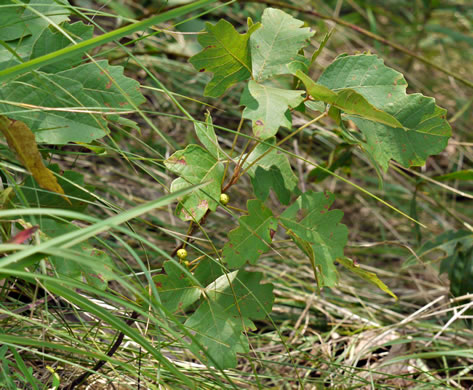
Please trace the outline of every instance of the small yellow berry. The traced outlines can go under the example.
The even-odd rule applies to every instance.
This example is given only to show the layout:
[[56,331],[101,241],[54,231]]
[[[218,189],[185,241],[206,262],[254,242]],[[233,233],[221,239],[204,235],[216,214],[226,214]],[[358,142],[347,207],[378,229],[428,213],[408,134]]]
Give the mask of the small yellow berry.
[[190,266],[190,262],[187,260],[186,260],[183,262],[186,267],[189,267]]
[[187,250],[182,248],[178,250],[177,253],[178,258],[182,260],[186,259],[186,258],[188,254]]
[[227,194],[223,193],[220,196],[220,201],[223,205],[227,205],[229,203],[230,199],[230,198]]

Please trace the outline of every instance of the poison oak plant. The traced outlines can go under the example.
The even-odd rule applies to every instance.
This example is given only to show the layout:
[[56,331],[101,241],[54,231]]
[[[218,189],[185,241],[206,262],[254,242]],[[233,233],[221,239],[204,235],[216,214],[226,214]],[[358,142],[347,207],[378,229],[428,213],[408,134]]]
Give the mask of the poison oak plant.
[[[205,29],[197,38],[203,49],[189,60],[196,70],[213,74],[204,91],[204,97],[219,98],[235,84],[244,86],[240,99],[243,120],[251,121],[252,135],[235,129],[234,146],[241,136],[248,140],[248,146],[240,156],[220,145],[210,113],[203,122],[194,120],[195,135],[201,144],[190,144],[165,159],[164,168],[175,176],[167,196],[101,221],[86,215],[87,204],[96,200],[93,188],[87,185],[80,171],[60,172],[58,166],[45,164],[37,144],[60,145],[75,143],[97,152],[96,141],[110,134],[113,125],[139,129],[138,123],[122,115],[131,113],[143,114],[139,107],[145,102],[138,81],[124,75],[123,68],[83,54],[89,49],[160,22],[174,18],[213,2],[202,1],[164,13],[154,18],[94,37],[94,27],[81,21],[70,23],[68,2],[43,0],[19,5],[16,1],[1,1],[0,47],[0,129],[9,147],[1,150],[4,159],[0,216],[5,219],[3,230],[5,257],[0,259],[0,273],[35,281],[25,270],[38,269],[38,278],[48,289],[109,323],[141,345],[172,373],[178,375],[169,360],[154,349],[145,338],[70,288],[66,288],[63,281],[94,294],[103,294],[112,279],[126,284],[111,253],[90,240],[94,235],[113,229],[133,237],[133,232],[119,225],[176,200],[176,216],[189,224],[187,238],[171,253],[166,253],[162,272],[152,278],[143,265],[146,282],[142,289],[128,284],[136,302],[118,301],[139,317],[152,307],[160,321],[175,338],[185,338],[185,344],[198,359],[220,369],[236,367],[238,353],[249,352],[247,332],[271,313],[274,297],[272,284],[262,282],[264,274],[250,270],[269,250],[276,235],[290,241],[310,263],[317,287],[335,287],[339,279],[338,264],[397,298],[374,273],[365,270],[343,254],[349,231],[342,221],[344,212],[331,208],[337,194],[327,192],[302,191],[283,147],[289,139],[318,121],[329,118],[337,124],[337,135],[345,144],[366,154],[377,171],[387,171],[392,159],[404,167],[423,166],[427,157],[442,152],[451,134],[451,129],[445,118],[446,111],[436,105],[433,98],[406,93],[407,84],[402,74],[386,66],[381,58],[368,53],[338,56],[317,79],[313,79],[311,69],[326,41],[311,57],[304,54],[314,32],[301,21],[278,9],[266,8],[257,24],[248,18],[247,33],[240,33],[226,20],[206,24]],[[213,251],[205,250],[189,238],[220,208],[233,215],[232,201],[226,193],[230,188],[241,185],[244,174],[250,177],[253,195],[238,220],[238,228],[227,232],[227,242],[220,246],[209,236]],[[21,239],[15,237],[15,230],[38,225],[40,230]],[[303,113],[308,119],[306,124],[293,130],[292,118],[295,112]],[[312,173],[322,180],[324,176],[333,175],[333,167],[316,167]],[[272,209],[267,201],[271,190],[280,203],[278,209]],[[188,258],[188,246],[203,255],[193,260]],[[31,175],[22,181],[20,163]],[[81,220],[91,225],[79,228],[71,220]],[[287,129],[288,135],[280,136],[281,128]],[[38,241],[28,246],[30,237]],[[461,256],[471,258],[471,251]]]
[[[207,22],[204,34],[198,36],[203,50],[189,60],[196,69],[214,73],[203,92],[206,96],[219,97],[235,83],[247,82],[239,103],[244,107],[242,117],[252,121],[254,147],[251,152],[234,160],[225,155],[219,145],[209,116],[205,124],[195,124],[196,134],[203,146],[191,145],[175,153],[165,161],[165,166],[179,177],[171,184],[171,192],[193,184],[209,183],[200,189],[181,198],[176,211],[180,218],[193,224],[202,223],[207,214],[218,207],[222,189],[238,184],[238,178],[246,173],[251,177],[255,198],[247,201],[247,214],[239,218],[239,228],[228,232],[228,241],[216,255],[218,262],[206,258],[195,268],[198,275],[213,276],[206,281],[204,289],[189,275],[177,278],[179,271],[173,261],[165,263],[166,274],[156,278],[162,302],[171,311],[183,310],[200,299],[200,305],[184,324],[194,331],[211,356],[225,368],[236,365],[235,353],[247,350],[246,341],[240,337],[246,327],[252,327],[251,320],[260,319],[271,310],[271,286],[258,284],[262,275],[247,272],[242,269],[247,264],[255,264],[261,255],[269,251],[275,233],[281,229],[307,257],[312,266],[318,287],[334,287],[338,282],[337,262],[393,295],[389,289],[372,273],[365,272],[344,256],[343,250],[347,240],[347,227],[341,223],[343,211],[330,209],[335,198],[334,194],[307,192],[300,194],[296,177],[287,159],[277,148],[303,128],[294,131],[277,143],[275,136],[281,127],[291,128],[291,117],[294,110],[304,111],[317,102],[324,112],[315,118],[312,123],[327,115],[338,122],[344,142],[359,146],[382,169],[387,170],[389,161],[393,159],[406,167],[424,165],[426,157],[444,150],[452,131],[445,118],[446,111],[435,105],[434,99],[417,94],[406,94],[407,84],[402,74],[385,66],[377,56],[365,54],[339,56],[316,81],[310,77],[309,68],[318,57],[304,58],[303,51],[314,32],[300,21],[278,9],[266,8],[260,24],[248,19],[248,32],[240,35],[228,21],[220,20],[215,26]],[[278,216],[265,203],[271,188],[283,205],[289,206]],[[295,89],[289,90],[278,87],[278,78],[285,75],[293,78]],[[233,177],[225,178],[225,163],[235,163]],[[219,261],[230,271],[207,284],[213,278],[223,272]],[[345,124],[349,119],[357,126],[356,130],[348,128]],[[300,195],[291,203],[292,194]]]

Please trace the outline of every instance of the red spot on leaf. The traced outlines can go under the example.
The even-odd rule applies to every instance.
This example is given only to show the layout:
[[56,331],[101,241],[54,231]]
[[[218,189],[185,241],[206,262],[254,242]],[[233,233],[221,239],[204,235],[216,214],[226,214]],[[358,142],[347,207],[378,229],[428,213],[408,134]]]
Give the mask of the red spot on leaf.
[[33,227],[25,229],[14,236],[9,242],[9,243],[16,244],[21,244],[25,242],[27,240],[38,230],[38,226],[33,226]]
[[106,89],[110,89],[113,83],[111,79],[106,85],[105,87]]

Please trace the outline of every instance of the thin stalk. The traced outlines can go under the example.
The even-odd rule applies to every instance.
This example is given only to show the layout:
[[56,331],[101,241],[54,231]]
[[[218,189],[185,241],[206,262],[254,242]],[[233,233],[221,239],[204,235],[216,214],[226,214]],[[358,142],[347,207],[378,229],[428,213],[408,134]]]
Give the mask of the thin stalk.
[[303,130],[312,124],[317,122],[329,114],[325,111],[324,113],[320,115],[312,120],[299,127],[297,130],[291,133],[281,140],[272,148],[269,149],[251,163],[249,165],[238,177],[237,180],[244,174],[255,164],[273,150],[274,147],[280,147],[281,145],[291,138],[298,134]]

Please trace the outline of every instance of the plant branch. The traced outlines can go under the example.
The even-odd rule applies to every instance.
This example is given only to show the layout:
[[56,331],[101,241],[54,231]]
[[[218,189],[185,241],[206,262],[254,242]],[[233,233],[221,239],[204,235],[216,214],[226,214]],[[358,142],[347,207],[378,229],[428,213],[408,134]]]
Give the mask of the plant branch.
[[284,138],[278,142],[277,142],[275,146],[269,149],[249,164],[238,177],[235,181],[235,182],[244,174],[255,164],[272,151],[274,147],[279,147],[280,146],[288,140],[298,134],[303,130],[312,124],[317,122],[329,114],[325,112],[301,126],[296,130],[288,135]]
[[[86,371],[74,379],[64,390],[72,390],[76,387],[83,383],[88,377],[94,374],[104,366],[107,360],[102,359],[97,362],[91,370]],[[124,333],[120,331],[114,343],[107,352],[106,355],[111,358],[118,349],[122,343],[124,338]],[[134,322],[139,316],[139,313],[134,310],[126,322],[126,326],[131,326]]]

